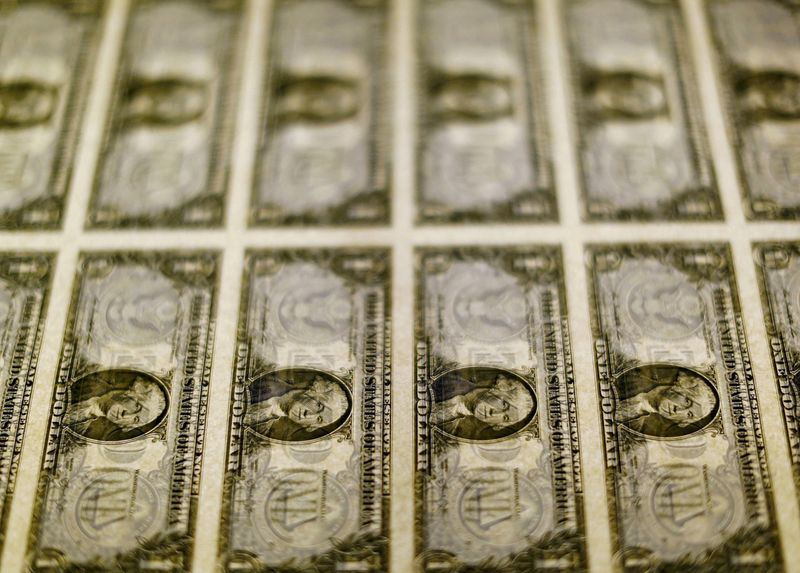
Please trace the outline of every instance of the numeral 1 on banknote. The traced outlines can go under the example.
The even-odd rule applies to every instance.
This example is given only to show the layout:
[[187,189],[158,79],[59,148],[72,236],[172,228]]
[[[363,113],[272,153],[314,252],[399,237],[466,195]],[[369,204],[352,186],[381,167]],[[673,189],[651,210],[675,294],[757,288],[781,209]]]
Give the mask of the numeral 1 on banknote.
[[273,9],[266,82],[250,216],[251,223],[257,225],[315,224],[340,225],[386,223],[389,218],[389,197],[386,158],[385,61],[384,46],[388,39],[386,28],[388,4],[385,0],[275,0]]
[[90,73],[99,41],[102,4],[100,0],[33,1],[21,0],[1,0],[0,5],[0,229],[51,229],[60,226],[75,151],[79,124],[89,86]]
[[688,40],[679,3],[673,0],[568,0],[565,4],[569,56],[572,64],[572,86],[577,127],[577,154],[581,177],[584,214],[588,219],[641,220],[712,220],[721,218],[721,206],[696,96],[690,60]]
[[789,0],[708,0],[707,5],[724,96],[723,101],[730,123],[730,133],[738,161],[739,175],[746,212],[753,219],[800,219],[800,88],[800,4]]
[[418,102],[420,117],[417,154],[419,219],[424,222],[453,222],[503,220],[555,220],[557,216],[541,92],[541,67],[538,51],[536,1],[508,2],[502,0],[432,0],[419,3],[418,41],[419,45]]
[[417,256],[415,433],[416,453],[416,513],[417,561],[422,571],[580,571],[586,568],[580,460],[574,383],[560,251],[551,247],[424,249]]
[[197,497],[204,444],[218,260],[216,254],[195,252],[89,254],[80,259],[55,388],[28,552],[30,570],[40,572],[85,571],[186,571],[190,568]]
[[759,268],[759,277],[768,338],[781,399],[786,433],[788,437],[795,482],[800,486],[800,301],[800,243],[764,243],[755,245],[754,252]]
[[38,359],[45,311],[51,285],[50,280],[54,256],[47,254],[0,253],[0,397],[2,401],[0,443],[0,549],[4,541],[11,499],[16,481],[20,454]]
[[193,2],[174,0],[134,0],[128,23],[103,145],[95,174],[94,191],[88,212],[88,224],[95,227],[162,227],[219,225],[222,221],[229,168],[231,137],[240,43],[239,32],[243,0],[200,0]]
[[614,556],[618,570],[627,572],[660,571],[781,571],[781,555],[752,370],[746,344],[730,254],[725,245],[600,245],[589,249],[589,271],[593,292],[592,323],[600,403]]
[[385,249],[346,249],[306,251],[252,252],[247,257],[231,403],[228,459],[220,536],[220,552],[223,570],[234,572],[360,571],[375,572],[387,570],[390,460],[390,277]]

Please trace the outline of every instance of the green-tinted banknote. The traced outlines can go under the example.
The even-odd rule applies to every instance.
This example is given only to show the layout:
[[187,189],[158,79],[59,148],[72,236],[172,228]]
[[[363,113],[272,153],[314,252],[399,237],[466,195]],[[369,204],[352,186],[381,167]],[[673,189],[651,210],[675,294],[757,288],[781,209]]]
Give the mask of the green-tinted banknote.
[[418,568],[423,572],[498,571],[583,571],[587,568],[576,400],[560,249],[554,247],[423,249],[417,255],[415,400],[416,510],[416,555]]
[[77,145],[78,133],[100,37],[101,19],[104,3],[100,0],[1,0],[0,5],[0,229],[52,229],[60,226]]
[[0,510],[0,548],[5,537],[11,500],[18,476],[19,461],[31,399],[33,385],[38,363],[43,324],[51,286],[51,276],[55,259],[51,254],[13,253],[0,253],[0,401]]
[[577,125],[576,143],[584,216],[591,220],[717,220],[722,218],[721,206],[701,115],[683,11],[678,1],[624,0],[569,0],[563,3],[567,33],[568,53],[571,65],[575,120]]
[[247,254],[230,411],[229,447],[220,535],[220,565],[227,572],[361,571],[378,572],[388,569],[391,337],[389,252],[380,248],[302,251],[254,251]]
[[242,41],[239,34],[244,7],[244,0],[199,0],[192,2],[176,0],[134,0],[128,18],[104,139],[95,173],[94,188],[87,216],[89,227],[154,227],[219,226],[223,218],[230,167],[233,116],[235,109]]
[[216,253],[165,251],[89,254],[80,258],[55,386],[28,550],[29,570],[40,572],[87,571],[185,571],[190,568],[197,498],[205,439],[206,411],[209,387],[218,260]]
[[800,484],[800,390],[800,242],[786,243],[757,243],[754,248],[754,254],[758,266],[762,301],[769,345],[780,395],[784,422],[794,474],[795,483]]
[[523,221],[557,220],[556,196],[552,178],[545,109],[542,93],[543,73],[537,12],[538,1],[510,2],[502,0],[431,0],[420,3],[417,28],[418,60],[417,80],[419,121],[417,151],[417,186],[418,218],[420,222]]
[[587,259],[593,298],[592,321],[615,568],[624,572],[665,571],[781,571],[781,554],[753,374],[744,333],[733,266],[728,247],[721,244],[646,244],[590,246]]
[[388,1],[382,0],[276,0],[272,5],[271,25],[259,141],[249,218],[252,225],[346,225],[383,224],[389,221],[389,186],[387,162],[388,126],[386,61]]
[[746,214],[753,219],[800,219],[800,78],[800,5],[790,0],[708,0],[706,4],[715,48],[723,96],[721,101],[729,119],[729,132],[735,151]]

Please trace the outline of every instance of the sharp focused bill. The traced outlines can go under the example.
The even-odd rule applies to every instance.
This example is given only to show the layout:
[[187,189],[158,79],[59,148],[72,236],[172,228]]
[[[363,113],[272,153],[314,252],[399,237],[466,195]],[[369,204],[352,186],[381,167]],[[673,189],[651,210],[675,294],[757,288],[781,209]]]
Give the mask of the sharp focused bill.
[[199,0],[192,2],[176,0],[134,0],[129,16],[103,143],[96,169],[93,193],[87,217],[90,227],[155,227],[220,226],[223,217],[230,165],[231,140],[241,42],[239,38],[244,0]]
[[385,223],[389,221],[389,195],[386,152],[388,139],[385,127],[388,123],[385,45],[388,41],[387,18],[389,3],[384,0],[276,0],[273,4],[262,115],[250,215],[252,225],[351,225]]
[[362,571],[375,573],[388,569],[391,356],[390,279],[386,249],[344,249],[336,250],[254,251],[247,254],[230,408],[228,457],[220,533],[220,568],[230,572]]
[[55,385],[28,549],[28,566],[32,572],[95,571],[150,571],[181,572],[190,569],[199,480],[203,456],[214,322],[218,259],[215,253],[191,251],[167,251],[90,254],[81,255]]
[[706,4],[717,60],[723,95],[722,102],[727,111],[746,212],[752,219],[800,219],[800,78],[800,5],[790,0],[708,0]]
[[754,248],[754,255],[758,266],[762,300],[768,339],[781,401],[784,424],[789,443],[790,458],[793,467],[795,484],[800,485],[800,243],[796,242],[757,243]]
[[689,46],[680,3],[674,0],[568,0],[564,5],[568,53],[571,64],[577,152],[584,216],[590,220],[717,220],[722,218],[722,211],[698,102]]
[[418,102],[419,122],[417,152],[418,219],[422,222],[440,222],[557,220],[557,211],[541,86],[543,81],[537,13],[538,1],[508,2],[501,0],[431,0],[420,3],[417,29],[418,43]]
[[585,571],[587,567],[576,400],[560,249],[556,247],[427,248],[417,252],[416,345],[415,361],[416,559],[421,571],[523,571],[556,570]]
[[51,277],[55,259],[52,254],[14,253],[0,253],[0,549],[5,539],[11,501],[18,475],[19,463],[35,375],[38,363],[42,332],[47,304],[51,287]]
[[75,153],[79,127],[89,86],[92,67],[98,49],[103,5],[102,0],[0,0],[0,229],[53,229],[60,226]]
[[614,558],[618,571],[781,571],[782,560],[753,373],[747,347],[730,252],[724,244],[595,245],[588,250],[589,277],[593,296],[591,312]]

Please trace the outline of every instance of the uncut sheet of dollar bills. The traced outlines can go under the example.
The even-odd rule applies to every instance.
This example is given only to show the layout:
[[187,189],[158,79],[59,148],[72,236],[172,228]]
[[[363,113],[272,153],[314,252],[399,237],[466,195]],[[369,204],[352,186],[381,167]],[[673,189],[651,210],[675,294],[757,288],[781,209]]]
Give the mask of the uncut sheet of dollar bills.
[[5,573],[263,573],[800,572],[800,0],[0,0],[0,570]]

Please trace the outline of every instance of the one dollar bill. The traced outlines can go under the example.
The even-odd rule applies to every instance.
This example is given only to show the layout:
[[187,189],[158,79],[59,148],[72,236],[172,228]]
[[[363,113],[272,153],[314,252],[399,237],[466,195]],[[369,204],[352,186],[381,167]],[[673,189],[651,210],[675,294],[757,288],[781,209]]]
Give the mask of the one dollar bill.
[[44,318],[51,285],[51,278],[54,258],[51,254],[15,253],[0,253],[0,524],[0,549],[5,538],[11,500],[18,475],[19,460],[31,398],[32,390],[38,362]]
[[759,268],[761,293],[768,339],[781,400],[784,421],[794,475],[795,483],[800,485],[800,242],[785,243],[757,243],[754,248],[754,255]]
[[552,179],[542,89],[543,73],[539,50],[537,1],[509,2],[502,0],[429,0],[419,4],[418,32],[418,83],[419,130],[417,150],[418,219],[423,222],[439,222],[555,220],[557,216],[555,192]]
[[213,334],[218,260],[215,253],[166,251],[145,253],[110,253],[81,255],[55,386],[28,550],[29,570],[39,572],[88,571],[186,571],[190,568],[200,470],[202,465]]
[[249,221],[255,225],[349,225],[386,223],[389,219],[389,198],[386,151],[388,140],[385,128],[388,122],[385,80],[388,2],[380,0],[275,0],[273,7],[260,135]]
[[784,0],[707,0],[707,5],[723,94],[722,102],[730,122],[730,133],[738,163],[739,176],[746,212],[751,219],[800,219],[800,68],[800,6],[795,2]]
[[678,1],[624,0],[568,0],[564,5],[568,30],[568,50],[572,68],[572,87],[577,128],[577,160],[580,173],[584,216],[591,220],[719,220],[723,215],[701,117],[682,10]]
[[581,571],[587,569],[576,401],[560,250],[554,247],[424,249],[417,254],[415,398],[416,514],[417,563],[422,571]]
[[247,255],[231,401],[228,460],[220,535],[221,568],[231,572],[363,571],[378,572],[388,569],[388,533],[390,458],[390,388],[391,366],[390,277],[386,249],[342,249],[336,250],[251,252]]
[[1,0],[0,5],[0,229],[52,229],[60,226],[76,149],[80,121],[89,86],[89,80],[99,41],[103,3],[99,0]]
[[775,518],[753,373],[747,348],[729,248],[720,244],[599,245],[589,248],[589,272],[593,295],[592,322],[614,557],[617,570],[628,572],[661,571],[781,571],[780,543]]
[[87,217],[89,225],[95,227],[153,227],[218,226],[222,223],[229,170],[233,116],[237,91],[241,41],[239,37],[244,0],[199,0],[192,2],[176,0],[134,0],[129,17],[103,144],[96,170],[93,193]]

